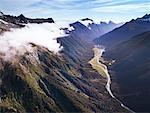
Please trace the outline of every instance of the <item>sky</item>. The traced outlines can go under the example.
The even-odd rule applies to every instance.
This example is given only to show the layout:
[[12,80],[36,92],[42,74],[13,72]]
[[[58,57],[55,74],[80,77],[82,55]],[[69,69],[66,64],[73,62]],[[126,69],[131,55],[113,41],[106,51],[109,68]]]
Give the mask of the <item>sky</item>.
[[62,22],[60,21],[67,22],[73,22],[80,19],[88,17],[98,22],[100,21],[104,21],[109,22],[107,21],[111,20],[118,23],[120,22],[124,22],[129,21],[132,19],[136,19],[137,17],[141,17],[146,14],[150,14],[150,0],[0,0],[0,11],[7,14],[15,15],[24,14],[25,16],[34,18],[41,17],[47,18],[48,17],[52,17],[55,21]]

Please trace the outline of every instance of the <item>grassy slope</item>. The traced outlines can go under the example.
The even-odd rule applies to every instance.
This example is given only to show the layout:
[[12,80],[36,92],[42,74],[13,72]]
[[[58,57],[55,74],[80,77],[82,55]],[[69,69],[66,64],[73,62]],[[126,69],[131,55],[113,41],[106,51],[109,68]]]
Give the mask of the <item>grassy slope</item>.
[[[22,111],[29,112],[61,112],[59,111],[68,112],[90,112],[94,111],[98,112],[103,111],[123,111],[123,109],[117,105],[118,103],[110,99],[109,95],[105,91],[104,85],[105,80],[99,76],[99,74],[94,71],[90,66],[85,64],[80,66],[78,63],[74,65],[64,58],[64,56],[56,55],[44,48],[35,46],[36,50],[34,53],[27,53],[23,56],[20,56],[16,62],[12,63],[1,61],[2,65],[0,73],[0,77],[2,82],[1,87],[1,93],[2,103],[0,104],[2,112],[24,112]],[[97,82],[91,81],[96,78],[100,80]]]

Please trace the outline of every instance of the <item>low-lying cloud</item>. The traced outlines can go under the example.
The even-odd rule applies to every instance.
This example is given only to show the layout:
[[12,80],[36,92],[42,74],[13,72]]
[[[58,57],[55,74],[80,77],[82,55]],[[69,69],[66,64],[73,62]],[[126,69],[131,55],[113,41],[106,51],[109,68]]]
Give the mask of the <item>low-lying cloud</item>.
[[51,51],[54,51],[56,54],[61,48],[59,42],[58,44],[56,38],[65,36],[66,34],[63,33],[56,24],[52,23],[44,23],[42,24],[27,24],[24,28],[18,29],[19,28],[13,29],[11,29],[11,31],[6,32],[2,35],[0,37],[0,45],[1,45],[0,50],[0,54],[1,58],[2,56],[6,58],[7,59],[11,58],[14,56],[19,55],[17,54],[23,55],[25,51],[32,51],[32,48],[30,44],[28,43],[34,43],[34,44],[42,46],[47,48]]

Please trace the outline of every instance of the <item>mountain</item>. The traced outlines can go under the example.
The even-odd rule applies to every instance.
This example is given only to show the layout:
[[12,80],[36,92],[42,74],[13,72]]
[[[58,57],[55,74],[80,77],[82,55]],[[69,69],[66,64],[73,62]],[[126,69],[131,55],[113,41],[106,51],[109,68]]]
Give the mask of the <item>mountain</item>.
[[[56,40],[60,46],[58,52],[53,51],[47,48],[50,46],[53,46],[57,43],[52,43],[47,41],[42,45],[35,43],[39,38],[43,40],[47,37],[46,32],[49,36],[53,35],[57,35],[55,32],[60,33],[61,29],[56,29],[54,23],[50,23],[46,27],[44,23],[44,27],[45,28],[50,27],[48,31],[42,31],[46,29],[44,29],[38,28],[43,25],[43,24],[38,24],[38,21],[36,26],[25,24],[21,26],[24,21],[19,21],[23,16],[19,17],[18,21],[17,17],[11,16],[11,20],[8,15],[7,18],[2,20],[0,24],[4,26],[4,29],[9,23],[10,27],[7,29],[2,31],[0,35],[0,44],[3,44],[0,48],[7,47],[0,50],[0,90],[1,88],[0,97],[0,106],[1,112],[15,112],[19,113],[26,112],[84,112],[88,113],[95,112],[130,112],[123,108],[115,99],[111,98],[105,88],[106,79],[99,75],[87,62],[93,57],[92,47],[93,49],[93,43],[85,39],[86,33],[82,35],[75,34],[74,30],[70,31],[67,35],[59,37],[55,37],[52,41]],[[24,41],[21,37],[32,38],[31,34],[36,36],[36,40],[32,40],[19,48],[15,46],[20,44],[19,40]],[[11,31],[13,36],[15,34],[14,39],[6,37],[12,35],[5,33],[10,33]],[[17,43],[15,42],[16,36],[19,36]],[[41,32],[46,34],[34,35]],[[4,45],[5,38],[8,45]],[[15,43],[16,45],[12,47],[10,43],[14,44]],[[20,35],[16,35],[15,33],[20,33]],[[26,32],[19,32],[23,30]],[[29,30],[33,30],[28,33]],[[47,43],[48,47],[45,47]],[[77,30],[81,28],[76,28]],[[5,50],[9,49],[5,52]],[[13,54],[13,56],[10,55]]]
[[150,21],[150,14],[147,14],[145,15],[141,18],[137,18],[138,21]]
[[11,27],[12,28],[19,28],[21,27],[15,24],[9,23],[5,21],[4,22],[1,18],[0,20],[0,34],[6,31],[9,31]]
[[89,24],[89,28],[95,33],[93,34],[97,34],[97,37],[96,38],[100,36],[104,35],[104,34],[109,32],[116,28],[120,27],[123,23],[119,23],[117,24],[111,21],[107,22],[109,23],[104,22],[96,23]]
[[72,34],[76,35],[76,36],[86,40],[93,40],[91,39],[95,37],[92,35],[92,31],[87,27],[83,24],[80,22],[78,21],[69,25],[71,26],[69,27],[73,27],[74,29],[72,32]]
[[8,20],[6,16],[5,18],[5,16],[1,11],[0,14],[0,34],[6,31],[9,31],[11,27],[12,28],[20,28],[25,26],[20,24],[21,23],[15,23],[17,24],[13,23],[9,22],[10,21],[5,21],[5,19]]
[[6,15],[1,12],[0,16],[0,20],[1,19],[5,21],[10,23],[17,24],[22,25],[20,24],[34,23],[39,23],[37,24],[42,23],[47,23],[45,22],[50,23],[54,23],[54,20],[51,18],[43,19],[45,18],[38,18],[34,19],[28,18],[26,17],[22,14],[18,16],[16,16]]
[[94,40],[94,41],[96,44],[100,44],[105,46],[108,47],[108,48],[118,44],[124,41],[126,41],[132,37],[139,34],[150,30],[150,21],[144,21],[147,20],[149,17],[150,19],[150,15],[146,15],[141,18],[136,19],[126,23],[120,27],[115,29],[112,31],[108,33],[107,33],[100,37]]
[[[107,50],[105,54],[104,55],[105,58],[115,60],[115,63],[111,66],[110,67],[112,74],[113,77],[115,77],[119,87],[120,94],[118,95],[116,94],[122,101],[132,109],[137,112],[149,112],[150,110],[149,106],[150,94],[150,51],[149,53],[150,47],[150,31],[140,34],[135,36],[131,38],[127,41],[121,43]],[[117,92],[115,89],[114,87],[114,92]]]
[[122,25],[120,22],[120,24],[116,24],[111,21],[109,23],[103,22],[97,23],[92,20],[93,19],[86,18],[84,19],[82,19],[74,23],[73,23],[69,25],[74,28],[74,34],[78,35],[79,37],[86,38],[86,40],[90,40],[90,41],[110,31]]

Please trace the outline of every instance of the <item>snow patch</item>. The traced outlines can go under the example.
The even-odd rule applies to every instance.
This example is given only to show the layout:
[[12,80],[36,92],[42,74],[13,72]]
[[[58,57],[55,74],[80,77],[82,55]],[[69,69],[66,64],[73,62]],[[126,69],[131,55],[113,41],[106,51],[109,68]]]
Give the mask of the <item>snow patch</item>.
[[9,24],[7,22],[1,19],[0,18],[0,23],[7,24]]
[[89,24],[90,24],[94,23],[90,20],[87,20],[83,21],[78,21],[87,27],[89,28]]

